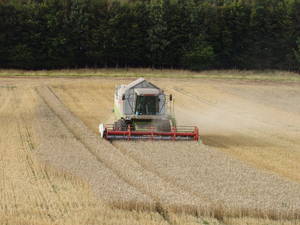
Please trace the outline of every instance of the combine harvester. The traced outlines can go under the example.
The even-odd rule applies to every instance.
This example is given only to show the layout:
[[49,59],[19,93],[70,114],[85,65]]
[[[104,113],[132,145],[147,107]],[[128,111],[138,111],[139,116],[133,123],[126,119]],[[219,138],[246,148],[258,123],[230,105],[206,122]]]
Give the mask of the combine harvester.
[[197,127],[185,126],[176,126],[176,121],[174,115],[174,103],[172,95],[166,95],[163,90],[142,78],[140,78],[127,85],[121,85],[116,88],[114,99],[114,110],[116,121],[114,124],[109,125],[99,124],[99,130],[101,137],[110,140],[192,140],[199,141],[199,133]]

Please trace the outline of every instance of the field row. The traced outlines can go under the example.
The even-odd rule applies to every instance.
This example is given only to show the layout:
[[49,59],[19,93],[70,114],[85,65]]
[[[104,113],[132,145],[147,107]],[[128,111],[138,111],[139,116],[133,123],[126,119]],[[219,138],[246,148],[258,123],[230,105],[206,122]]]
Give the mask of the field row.
[[[300,185],[295,182],[279,176],[271,171],[257,169],[215,149],[220,147],[219,143],[215,146],[205,146],[200,144],[181,142],[183,143],[121,142],[114,142],[113,146],[127,158],[128,157],[147,171],[194,197],[206,202],[206,207],[221,206],[232,213],[242,211],[246,214],[268,214],[277,217],[282,215],[297,214],[299,209]],[[181,81],[181,87],[171,82],[160,82],[160,85],[164,86],[167,92],[175,93],[176,115],[180,124],[188,123],[186,125],[199,124],[200,130],[205,124],[208,132],[215,133],[211,136],[204,134],[203,141],[210,143],[210,139],[215,138],[218,142],[222,141],[216,132],[216,128],[220,128],[218,133],[233,130],[240,131],[231,142],[238,147],[255,147],[256,136],[251,137],[253,129],[246,138],[242,132],[248,131],[250,122],[259,119],[255,113],[250,119],[248,114],[239,117],[245,120],[240,122],[246,127],[242,131],[241,124],[230,124],[226,121],[220,120],[216,116],[231,114],[230,121],[236,119],[238,111],[235,104],[246,105],[247,101],[242,102],[239,98],[227,93],[223,86],[222,93],[216,92],[216,88],[210,85],[196,85],[201,87],[198,91],[197,86],[185,81]],[[105,82],[101,79],[101,83],[93,84],[81,82],[80,84],[60,85],[54,85],[52,89],[68,108],[96,133],[98,122],[113,122],[111,110],[114,85],[127,81],[114,80]],[[227,148],[226,136],[231,134],[227,133],[222,147]],[[229,96],[237,102],[230,103]],[[217,122],[211,123],[214,116]],[[225,103],[229,105],[226,109]],[[214,123],[215,127],[211,127]],[[253,122],[260,123],[260,121]]]
[[[275,100],[279,97],[273,93],[277,86],[272,84],[263,85],[207,81],[203,82],[164,79],[156,80],[165,90],[175,96],[176,115],[179,124],[199,125],[203,144],[192,142],[109,142],[99,139],[97,128],[100,122],[113,123],[112,105],[114,85],[130,81],[121,79],[6,79],[0,86],[0,121],[1,125],[0,136],[1,153],[0,168],[1,184],[0,223],[57,224],[96,224],[104,221],[108,224],[195,224],[203,223],[222,224],[222,220],[228,224],[258,224],[266,222],[244,216],[255,216],[280,219],[277,224],[296,224],[300,221],[292,220],[300,215],[299,153],[300,122],[298,105],[292,104],[300,99],[297,85],[283,85],[277,90],[284,100]],[[184,211],[185,215],[177,214]]]

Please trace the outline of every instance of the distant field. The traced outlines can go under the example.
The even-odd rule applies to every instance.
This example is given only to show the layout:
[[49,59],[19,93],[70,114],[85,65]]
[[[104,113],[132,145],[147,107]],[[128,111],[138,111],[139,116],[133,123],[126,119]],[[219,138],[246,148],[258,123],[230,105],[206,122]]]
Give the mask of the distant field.
[[81,69],[59,70],[43,70],[37,71],[15,70],[0,70],[0,76],[41,76],[52,77],[67,76],[84,77],[88,76],[99,77],[120,77],[118,78],[127,77],[138,77],[142,76],[146,78],[195,78],[226,79],[230,79],[268,81],[281,81],[300,82],[300,74],[291,72],[279,71],[250,71],[228,70],[216,70],[196,72],[184,70],[173,70],[143,69],[144,68],[136,69],[131,69]]
[[[212,77],[220,73],[223,78],[233,76],[240,80],[186,79],[187,76],[202,77],[200,73],[181,71],[137,70],[97,70],[92,77],[66,77],[58,78],[58,76],[87,75],[92,70],[63,71],[31,72],[1,71],[0,86],[0,172],[0,219],[0,224],[166,224],[261,225],[265,224],[284,225],[300,225],[300,104],[300,83],[291,81],[291,77],[299,78],[297,74],[274,72],[262,75],[266,77],[276,76],[290,78],[281,83],[263,79],[265,82],[258,82],[254,79],[241,80],[236,76],[262,76],[253,72],[226,71],[220,72],[209,71],[204,77]],[[97,128],[100,122],[110,123],[114,120],[112,114],[114,85],[130,83],[133,76],[152,76],[151,81],[174,95],[176,114],[179,124],[194,125],[199,126],[202,143],[188,142],[109,142],[98,139]],[[111,74],[117,78],[102,78]],[[179,78],[167,78],[173,74]],[[43,77],[26,77],[30,75]]]

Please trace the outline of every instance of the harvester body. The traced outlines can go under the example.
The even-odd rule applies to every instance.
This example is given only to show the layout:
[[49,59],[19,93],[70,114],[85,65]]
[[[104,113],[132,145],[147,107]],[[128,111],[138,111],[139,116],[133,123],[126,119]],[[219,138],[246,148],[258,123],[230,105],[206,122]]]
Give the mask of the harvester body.
[[111,140],[136,140],[141,139],[164,140],[198,140],[198,128],[185,126],[178,129],[174,115],[174,103],[172,95],[166,95],[162,89],[147,81],[143,78],[140,78],[127,85],[121,85],[116,87],[114,97],[114,106],[115,122],[111,125],[99,124],[99,130],[101,137]]

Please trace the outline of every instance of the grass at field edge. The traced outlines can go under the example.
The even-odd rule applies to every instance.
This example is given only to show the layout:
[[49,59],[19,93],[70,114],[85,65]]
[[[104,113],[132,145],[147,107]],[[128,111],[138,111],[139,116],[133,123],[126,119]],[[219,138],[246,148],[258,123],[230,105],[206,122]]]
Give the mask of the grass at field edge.
[[0,77],[102,77],[125,78],[134,78],[138,77],[153,78],[181,78],[204,79],[213,79],[236,80],[262,81],[293,82],[300,82],[300,74],[291,72],[283,71],[251,71],[229,70],[216,70],[196,72],[184,70],[168,70],[146,69],[74,69],[70,70],[42,70],[38,71],[14,70],[0,70]]

